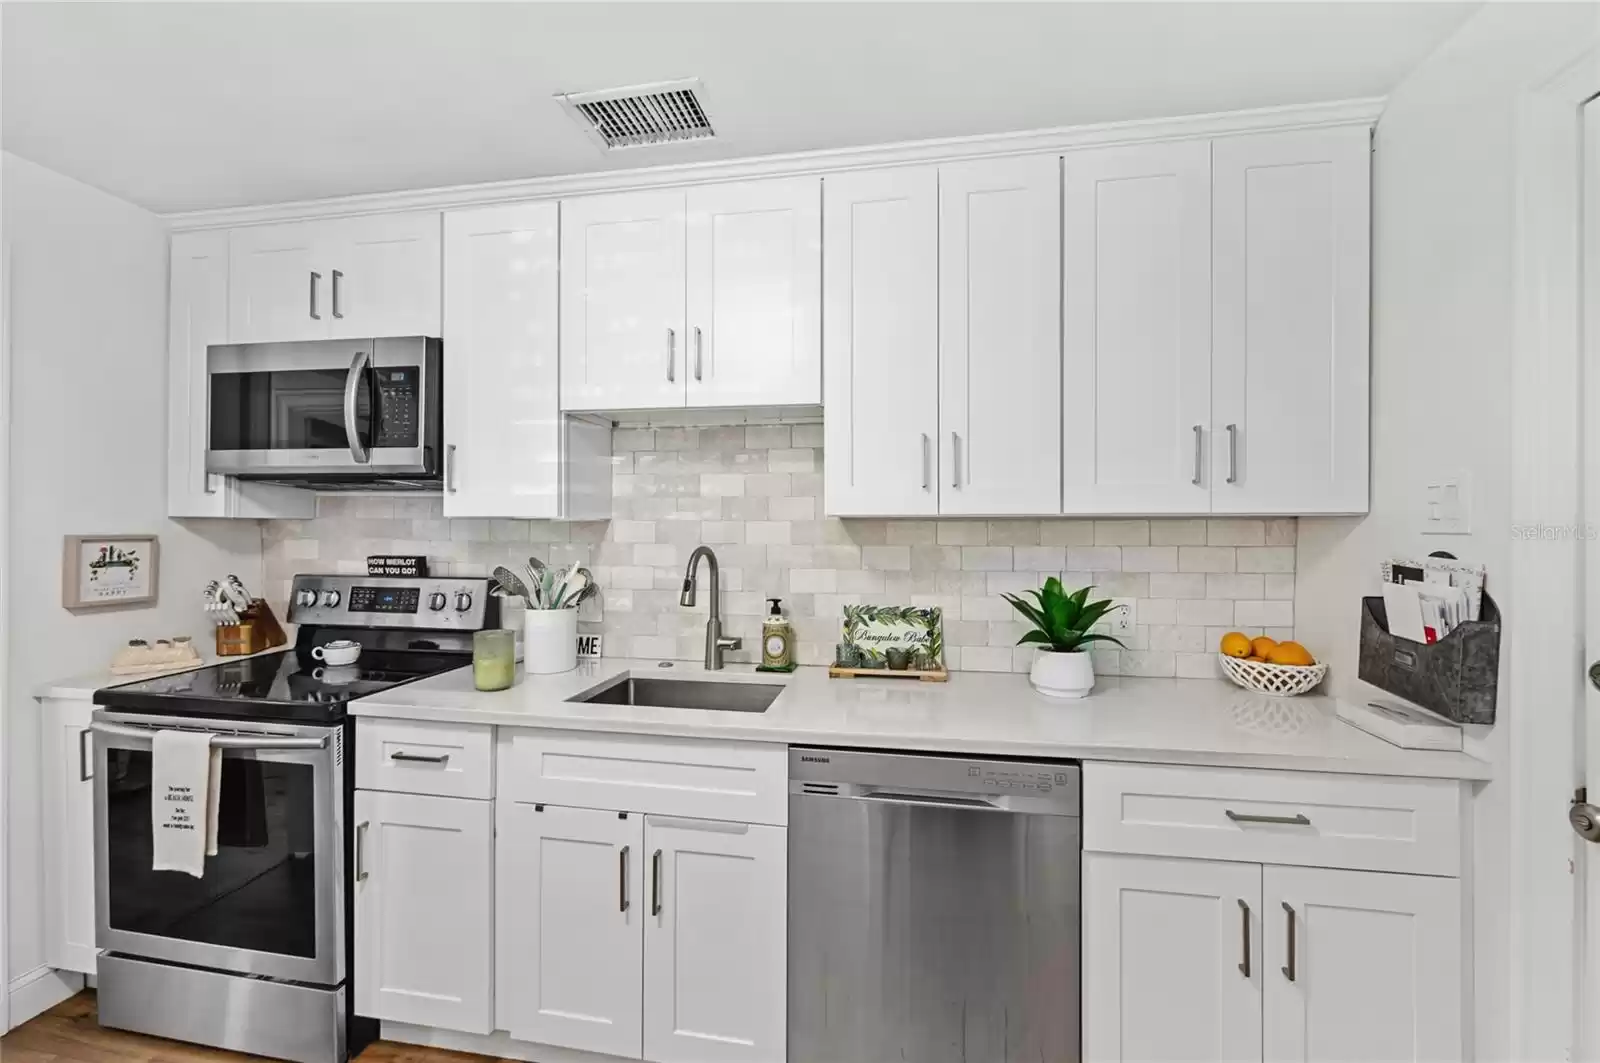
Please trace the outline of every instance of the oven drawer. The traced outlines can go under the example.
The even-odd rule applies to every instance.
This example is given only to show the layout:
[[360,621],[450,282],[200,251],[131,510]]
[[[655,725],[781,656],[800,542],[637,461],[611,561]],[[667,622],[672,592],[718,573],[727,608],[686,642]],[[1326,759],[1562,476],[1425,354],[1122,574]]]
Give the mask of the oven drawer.
[[1456,877],[1461,873],[1462,785],[1452,780],[1390,778],[1315,773],[1125,764],[1086,763],[1083,768],[1084,849],[1094,851],[1386,871]]
[[453,724],[362,718],[356,721],[356,788],[485,800],[494,797],[493,728],[487,725]]
[[780,745],[512,728],[501,728],[498,740],[502,799],[525,803],[540,803],[758,824],[787,825],[787,747]]

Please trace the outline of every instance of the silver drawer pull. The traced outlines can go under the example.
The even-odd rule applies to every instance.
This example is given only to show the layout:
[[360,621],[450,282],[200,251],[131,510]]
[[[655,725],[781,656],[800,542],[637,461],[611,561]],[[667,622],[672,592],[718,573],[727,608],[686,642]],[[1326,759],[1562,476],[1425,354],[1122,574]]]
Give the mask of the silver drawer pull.
[[1292,816],[1284,816],[1257,814],[1239,814],[1230,809],[1225,811],[1226,817],[1233,822],[1305,826],[1309,826],[1312,822],[1304,815],[1298,813]]
[[449,754],[430,755],[406,753],[397,751],[390,754],[390,759],[394,761],[439,764],[446,764],[449,759]]
[[365,847],[364,842],[370,822],[363,822],[357,825],[355,841],[355,877],[358,882],[367,880],[369,873],[365,866]]
[[1251,951],[1250,924],[1251,915],[1248,903],[1242,899],[1237,899],[1241,912],[1242,946],[1242,958],[1237,968],[1246,979],[1251,978]]

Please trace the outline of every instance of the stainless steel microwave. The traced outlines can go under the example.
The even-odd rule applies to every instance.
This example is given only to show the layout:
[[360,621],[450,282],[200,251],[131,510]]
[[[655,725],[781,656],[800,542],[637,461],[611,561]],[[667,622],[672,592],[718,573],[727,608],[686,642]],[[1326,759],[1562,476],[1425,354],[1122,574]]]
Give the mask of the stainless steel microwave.
[[438,486],[441,471],[442,423],[441,341],[430,337],[397,338],[210,346],[207,350],[208,387],[207,472],[310,487],[377,489]]

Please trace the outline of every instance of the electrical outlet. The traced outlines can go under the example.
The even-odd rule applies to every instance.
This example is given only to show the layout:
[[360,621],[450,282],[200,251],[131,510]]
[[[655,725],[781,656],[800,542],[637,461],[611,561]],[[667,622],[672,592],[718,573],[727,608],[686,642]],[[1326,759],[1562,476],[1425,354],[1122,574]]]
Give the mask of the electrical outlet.
[[1136,623],[1136,599],[1129,597],[1125,598],[1113,598],[1114,607],[1107,615],[1110,634],[1119,637],[1128,637],[1134,634]]

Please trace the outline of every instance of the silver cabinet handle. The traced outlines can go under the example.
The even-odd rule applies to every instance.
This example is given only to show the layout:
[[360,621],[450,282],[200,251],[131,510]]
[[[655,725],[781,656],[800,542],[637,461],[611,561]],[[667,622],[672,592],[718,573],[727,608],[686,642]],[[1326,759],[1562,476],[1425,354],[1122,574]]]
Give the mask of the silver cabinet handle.
[[370,822],[362,822],[356,827],[355,850],[355,878],[358,882],[366,880],[369,876],[365,867],[364,852],[364,841]]
[[342,272],[334,269],[331,273],[331,289],[332,317],[336,319],[342,319],[343,315],[340,308],[340,282],[343,276]]
[[924,432],[921,436],[921,457],[923,474],[921,487],[925,491],[929,490],[931,485],[931,468],[929,459],[930,449],[930,437]]
[[661,881],[663,850],[657,848],[652,857],[652,878],[651,915],[655,916],[660,914],[662,910],[661,897]]
[[1287,902],[1283,902],[1282,906],[1286,916],[1286,964],[1282,968],[1282,972],[1288,981],[1295,982],[1297,977],[1296,942],[1296,918],[1295,911]]
[[1197,486],[1202,483],[1202,466],[1203,430],[1201,425],[1197,424],[1193,426],[1194,444],[1194,469],[1191,483]]
[[668,382],[675,382],[675,329],[668,327],[667,332],[668,343],[667,376]]
[[1237,899],[1241,912],[1242,948],[1242,957],[1238,967],[1242,975],[1249,980],[1251,976],[1250,908],[1245,900]]
[[216,494],[218,489],[214,484],[214,474],[207,472],[203,474],[203,489],[206,494]]
[[320,273],[313,271],[310,273],[309,296],[309,315],[312,320],[322,320],[318,310],[318,289],[321,277]]
[[703,337],[701,328],[696,326],[693,330],[695,348],[694,359],[694,379],[699,382],[702,378],[703,344]]
[[620,849],[619,860],[619,911],[623,913],[627,912],[629,908],[628,887],[628,867],[630,847],[625,845]]
[[457,448],[455,444],[447,444],[445,451],[445,465],[444,469],[446,490],[454,494],[457,490],[455,479],[455,470],[456,462],[455,457]]
[[1237,424],[1227,424],[1226,429],[1229,440],[1229,471],[1226,479],[1227,483],[1232,484],[1237,482],[1237,448],[1238,428]]
[[344,423],[349,449],[353,460],[363,465],[369,461],[369,453],[361,441],[357,421],[358,395],[362,374],[369,363],[369,353],[363,350],[356,353],[347,372],[344,394]]
[[449,759],[449,754],[428,755],[407,753],[402,751],[391,752],[390,758],[393,761],[438,764],[446,764]]
[[1240,814],[1229,809],[1224,812],[1228,819],[1237,823],[1252,823],[1309,826],[1312,822],[1303,814],[1296,814],[1292,816],[1288,816],[1257,814]]
[[952,488],[960,488],[960,453],[959,449],[960,439],[957,433],[952,430],[951,437],[952,476],[951,483]]
[[92,754],[90,750],[90,737],[92,733],[91,728],[85,728],[79,732],[78,738],[80,767],[80,781],[89,781],[93,779],[92,762]]

